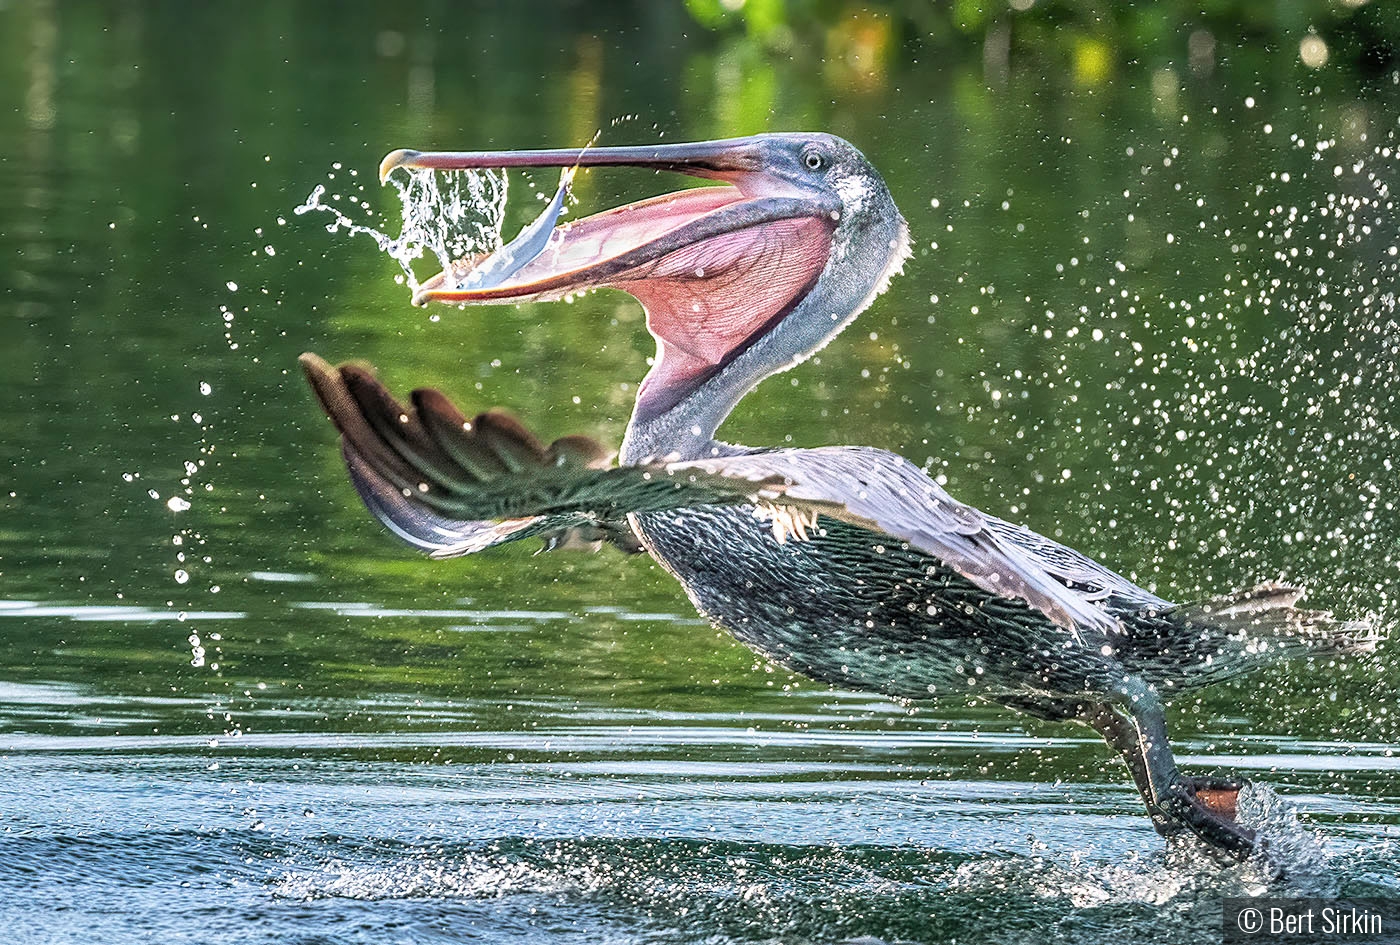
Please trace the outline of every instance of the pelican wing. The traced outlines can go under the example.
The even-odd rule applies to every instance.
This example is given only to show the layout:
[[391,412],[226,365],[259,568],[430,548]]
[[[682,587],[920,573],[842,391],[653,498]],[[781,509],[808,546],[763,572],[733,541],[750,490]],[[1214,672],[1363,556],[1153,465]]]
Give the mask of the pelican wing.
[[400,538],[435,557],[459,556],[523,538],[542,537],[548,547],[580,547],[610,541],[629,551],[640,550],[626,515],[709,505],[755,505],[757,514],[773,519],[775,538],[821,539],[808,533],[822,514],[870,531],[874,542],[900,542],[937,560],[990,593],[1022,600],[1071,633],[1110,634],[1121,629],[1113,610],[1172,607],[1088,558],[1049,539],[958,502],[911,462],[885,450],[857,447],[752,451],[687,462],[654,461],[623,467],[612,466],[612,454],[591,438],[569,435],[546,446],[510,415],[494,411],[468,419],[437,390],[414,390],[410,405],[399,404],[366,367],[351,364],[334,367],[308,353],[301,360],[311,385],[341,435],[342,449],[351,478],[369,510]]
[[541,537],[549,548],[593,547],[606,540],[630,552],[641,549],[625,518],[628,512],[661,511],[689,506],[771,501],[782,493],[758,477],[744,478],[658,464],[615,468],[611,452],[590,437],[566,436],[546,446],[510,415],[495,410],[468,419],[438,390],[414,390],[410,406],[399,403],[365,366],[350,364],[334,367],[313,354],[304,354],[300,362],[322,406],[340,433],[342,450],[351,479],[369,510],[401,539],[435,557],[464,556],[508,541]]
[[[911,461],[887,451],[856,446],[810,449],[781,449],[679,464],[670,468],[699,469],[726,476],[766,482],[768,492],[780,491],[782,509],[809,509],[896,540],[935,558],[989,592],[1022,600],[1071,633],[1111,634],[1122,629],[1112,609],[1171,608],[1170,604],[1081,554],[1022,527],[1000,520],[954,499]],[[774,522],[781,533],[792,518],[778,515]],[[799,517],[796,522],[804,533],[808,530]]]

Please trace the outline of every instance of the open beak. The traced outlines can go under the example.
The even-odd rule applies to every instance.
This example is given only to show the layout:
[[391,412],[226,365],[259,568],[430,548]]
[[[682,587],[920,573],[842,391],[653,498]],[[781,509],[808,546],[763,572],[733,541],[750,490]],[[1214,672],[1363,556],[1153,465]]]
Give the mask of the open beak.
[[836,204],[831,196],[797,187],[770,169],[762,136],[705,142],[621,147],[483,152],[422,152],[399,149],[386,156],[380,166],[381,181],[398,168],[462,169],[630,167],[673,172],[722,182],[723,186],[695,188],[658,196],[556,226],[570,172],[547,211],[514,241],[489,256],[464,262],[426,280],[413,298],[416,305],[434,301],[479,304],[555,299],[604,285],[619,287],[648,303],[646,283],[665,289],[676,281],[734,276],[736,266],[752,272],[751,257],[780,238],[785,246],[798,237],[813,250],[800,255],[825,265]]

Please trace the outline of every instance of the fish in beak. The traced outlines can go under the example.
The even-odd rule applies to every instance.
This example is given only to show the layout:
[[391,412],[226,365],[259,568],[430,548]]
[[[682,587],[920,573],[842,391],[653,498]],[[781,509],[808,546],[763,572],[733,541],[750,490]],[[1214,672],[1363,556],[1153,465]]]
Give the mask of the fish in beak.
[[[497,287],[508,280],[526,265],[538,258],[557,234],[555,228],[568,195],[576,168],[567,168],[562,172],[556,192],[544,211],[511,241],[492,253],[472,261],[466,261],[433,277],[432,283],[439,288],[449,286],[459,289],[485,289]],[[427,299],[420,300],[422,293],[415,293],[414,304],[426,304]]]

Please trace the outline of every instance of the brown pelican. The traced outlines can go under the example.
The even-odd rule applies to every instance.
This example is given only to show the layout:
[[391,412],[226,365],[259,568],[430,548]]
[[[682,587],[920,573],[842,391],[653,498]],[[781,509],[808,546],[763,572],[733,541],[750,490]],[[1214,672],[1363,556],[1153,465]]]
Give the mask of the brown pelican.
[[489,411],[469,420],[436,390],[415,390],[408,405],[396,401],[366,368],[302,356],[307,376],[338,431],[351,478],[370,511],[400,538],[436,557],[454,557],[533,535],[554,545],[606,540],[649,553],[678,579],[700,612],[769,659],[821,682],[913,700],[968,692],[1044,719],[1078,720],[1094,728],[1122,756],[1159,833],[1189,830],[1216,847],[1244,857],[1254,846],[1254,834],[1235,819],[1240,780],[1184,774],[1168,745],[1163,699],[1280,659],[1371,650],[1377,638],[1369,626],[1295,608],[1301,589],[1271,583],[1196,604],[1172,604],[1068,547],[956,501],[909,460],[876,448],[756,449],[719,442],[715,433],[737,402],[765,378],[799,364],[830,341],[879,295],[910,253],[907,228],[882,178],[855,147],[828,134],[772,134],[713,142],[577,150],[459,153],[393,152],[380,169],[629,166],[676,172],[723,183],[659,196],[554,227],[553,217],[496,254],[429,280],[416,302],[497,303],[555,299],[597,286],[621,289],[641,301],[658,355],[642,383],[618,458],[589,438],[570,435],[545,446],[509,415]]

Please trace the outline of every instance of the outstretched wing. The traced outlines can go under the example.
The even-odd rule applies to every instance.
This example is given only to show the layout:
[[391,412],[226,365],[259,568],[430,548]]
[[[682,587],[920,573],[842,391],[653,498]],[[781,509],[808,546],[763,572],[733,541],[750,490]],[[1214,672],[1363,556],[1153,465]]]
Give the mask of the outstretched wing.
[[437,390],[414,390],[410,405],[400,404],[365,366],[350,364],[334,367],[309,352],[299,360],[322,406],[340,433],[342,450],[352,481],[370,511],[399,538],[437,558],[464,555],[510,541],[540,536],[549,547],[576,547],[607,540],[629,551],[641,550],[625,518],[628,512],[660,511],[697,505],[730,504],[769,500],[779,494],[763,482],[730,478],[700,470],[672,469],[662,466],[614,467],[611,452],[589,437],[568,435],[546,446],[510,415],[493,410],[468,419]]
[[879,449],[852,447],[753,451],[688,462],[657,462],[615,468],[607,451],[589,437],[564,437],[546,447],[510,416],[494,411],[469,420],[436,390],[415,390],[410,407],[398,403],[366,368],[350,364],[336,368],[308,353],[301,360],[311,384],[342,436],[342,447],[353,482],[372,513],[403,539],[436,557],[457,556],[526,537],[543,537],[552,545],[604,538],[634,542],[625,515],[697,506],[751,504],[774,521],[776,538],[808,538],[807,525],[823,514],[871,531],[873,540],[901,542],[940,561],[990,593],[1022,600],[1068,631],[1108,634],[1120,629],[1113,610],[1172,606],[1071,549],[954,500],[935,482],[905,458]]

